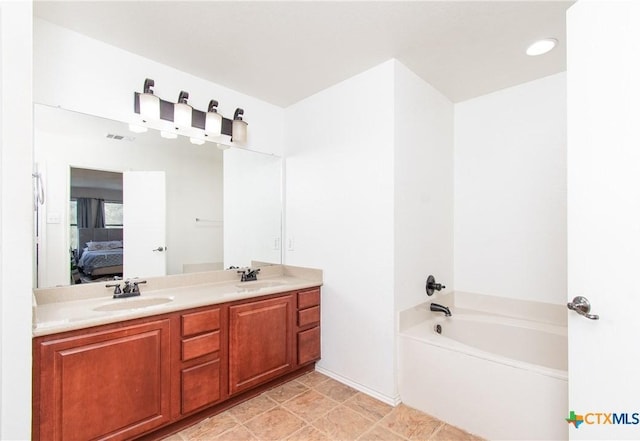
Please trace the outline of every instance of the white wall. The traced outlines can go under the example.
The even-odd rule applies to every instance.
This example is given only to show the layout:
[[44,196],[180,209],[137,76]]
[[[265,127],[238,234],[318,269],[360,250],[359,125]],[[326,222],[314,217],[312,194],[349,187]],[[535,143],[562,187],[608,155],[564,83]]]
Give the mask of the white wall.
[[286,131],[286,163],[287,237],[285,241],[286,263],[324,269],[322,352],[319,368],[388,402],[397,400],[395,377],[395,312],[426,300],[425,281],[430,271],[444,282],[453,280],[453,105],[442,95],[396,60],[391,60],[287,108]]
[[429,299],[435,300],[453,289],[453,104],[439,92],[400,63],[395,62],[395,113],[394,185],[395,259],[394,265],[395,303],[396,312],[426,301],[425,283],[428,275],[432,274],[447,287]]
[[[286,112],[286,207],[287,230],[285,260],[287,264],[323,268],[324,280],[322,299],[322,358],[318,366],[384,399],[393,399],[395,395],[394,363],[393,244],[393,112],[394,106],[393,89],[394,61],[389,61],[310,97],[288,108]],[[293,250],[288,249],[292,240]]]
[[561,73],[463,102],[455,105],[455,171],[454,268],[456,290],[551,303],[564,303],[566,294],[566,73]]
[[32,261],[32,165],[31,161],[32,139],[32,97],[31,93],[32,59],[32,7],[31,2],[10,2],[0,1],[0,10],[0,340],[0,440],[30,440],[31,410],[31,341],[32,319],[31,309]]

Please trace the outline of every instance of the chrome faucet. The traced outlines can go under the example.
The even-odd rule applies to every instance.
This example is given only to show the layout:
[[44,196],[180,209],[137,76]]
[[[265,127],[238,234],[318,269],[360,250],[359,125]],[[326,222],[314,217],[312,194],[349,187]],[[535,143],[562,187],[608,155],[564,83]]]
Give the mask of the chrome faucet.
[[441,312],[445,314],[445,316],[449,317],[452,315],[450,310],[448,307],[435,303],[431,303],[430,306],[430,310],[436,312]]

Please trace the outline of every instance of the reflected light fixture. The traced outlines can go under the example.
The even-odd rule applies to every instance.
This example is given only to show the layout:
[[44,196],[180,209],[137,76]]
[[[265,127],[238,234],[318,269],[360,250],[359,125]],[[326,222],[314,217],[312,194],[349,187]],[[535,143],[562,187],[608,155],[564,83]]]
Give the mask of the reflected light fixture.
[[245,144],[247,140],[247,123],[241,119],[243,114],[244,114],[244,110],[240,108],[237,108],[234,113],[234,118],[232,124],[232,133],[231,142],[238,144]]
[[177,128],[190,128],[192,123],[192,107],[186,103],[189,96],[188,92],[181,91],[179,95],[178,102],[174,106],[174,123]]
[[218,101],[212,99],[209,103],[205,123],[205,131],[206,135],[211,136],[217,136],[221,135],[222,127],[222,117],[217,111]]
[[150,79],[145,79],[142,95],[141,93],[139,99],[140,114],[144,121],[156,121],[160,119],[160,99],[156,96],[153,93],[152,87],[154,86],[154,80]]
[[541,55],[547,53],[556,47],[558,40],[554,38],[546,38],[537,41],[531,44],[526,50],[526,54],[530,56],[534,56]]

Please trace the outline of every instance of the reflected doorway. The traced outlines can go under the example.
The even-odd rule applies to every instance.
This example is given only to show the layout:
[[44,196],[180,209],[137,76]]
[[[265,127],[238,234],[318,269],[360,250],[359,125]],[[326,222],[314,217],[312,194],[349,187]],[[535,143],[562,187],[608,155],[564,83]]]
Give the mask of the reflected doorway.
[[123,240],[123,173],[71,167],[70,172],[69,226],[70,250],[70,284],[88,283],[122,278],[124,249]]

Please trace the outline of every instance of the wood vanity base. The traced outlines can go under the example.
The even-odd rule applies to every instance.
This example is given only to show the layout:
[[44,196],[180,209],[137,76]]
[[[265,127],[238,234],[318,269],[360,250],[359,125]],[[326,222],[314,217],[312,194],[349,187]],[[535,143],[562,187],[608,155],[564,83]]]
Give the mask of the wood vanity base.
[[118,441],[137,439],[150,440],[161,439],[255,396],[268,389],[313,370],[320,357],[320,286],[199,307],[82,329],[37,337],[33,341],[33,424],[32,437],[34,441],[83,441],[89,439]]

